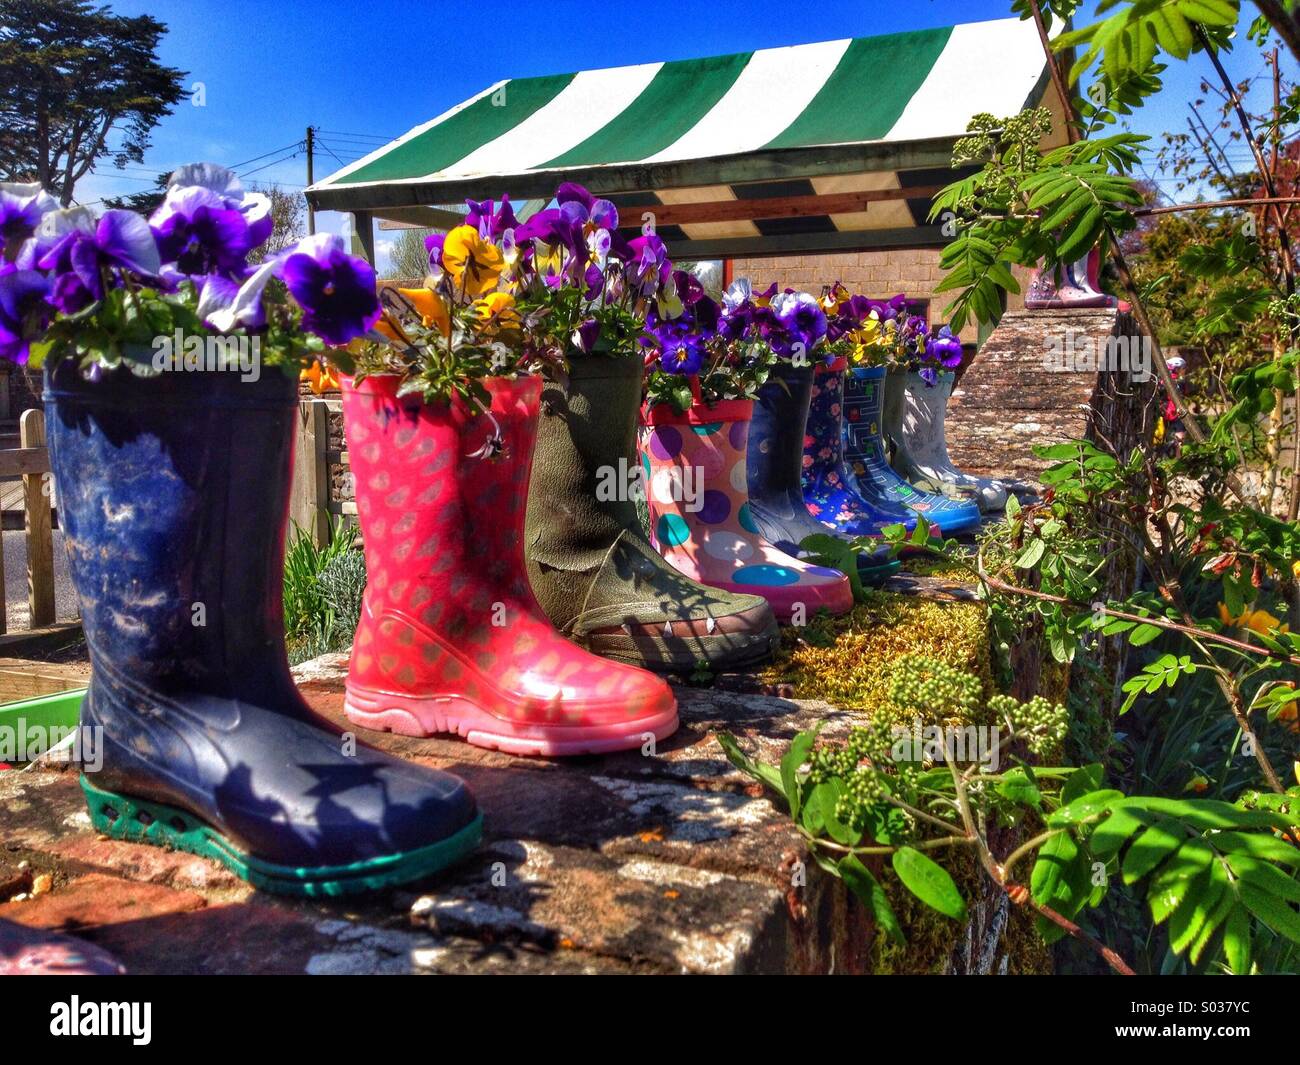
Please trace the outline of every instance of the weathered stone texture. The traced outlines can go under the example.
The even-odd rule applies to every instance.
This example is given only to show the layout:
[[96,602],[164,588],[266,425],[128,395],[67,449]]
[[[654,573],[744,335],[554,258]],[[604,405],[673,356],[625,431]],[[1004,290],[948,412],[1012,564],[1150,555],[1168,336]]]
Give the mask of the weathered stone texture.
[[1033,455],[1032,446],[1080,438],[1097,438],[1098,432],[1124,451],[1150,432],[1154,383],[1137,381],[1126,369],[1093,369],[1083,352],[1114,352],[1117,359],[1140,358],[1138,330],[1130,315],[1112,308],[1013,312],[1006,314],[962,377],[951,398],[947,420],[948,449],[957,467],[978,475],[1033,479],[1050,463]]

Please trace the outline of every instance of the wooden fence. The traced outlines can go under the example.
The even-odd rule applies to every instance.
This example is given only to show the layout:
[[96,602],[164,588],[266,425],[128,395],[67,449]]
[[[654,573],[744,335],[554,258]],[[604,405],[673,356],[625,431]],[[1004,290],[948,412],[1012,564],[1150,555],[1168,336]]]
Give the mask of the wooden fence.
[[[22,414],[19,424],[20,447],[0,451],[0,478],[21,477],[26,547],[27,593],[29,612],[29,627],[33,629],[52,624],[55,620],[55,594],[53,560],[53,526],[52,513],[55,506],[55,493],[46,438],[44,413],[38,409],[29,409]],[[5,595],[0,594],[0,634],[8,631],[8,606]],[[5,589],[3,549],[0,544],[0,590]]]
[[356,507],[351,482],[349,460],[343,435],[341,401],[337,399],[304,398],[300,401],[296,426],[293,479],[291,498],[289,535],[293,535],[294,525],[309,533],[320,547],[329,540],[331,525],[339,519],[355,521]]

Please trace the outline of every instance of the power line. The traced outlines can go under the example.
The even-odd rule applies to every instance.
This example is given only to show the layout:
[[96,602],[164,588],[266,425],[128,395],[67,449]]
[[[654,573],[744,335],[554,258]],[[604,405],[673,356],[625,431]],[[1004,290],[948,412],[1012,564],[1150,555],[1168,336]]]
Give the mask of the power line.
[[281,158],[273,160],[251,170],[239,175],[242,179],[257,173],[268,168],[293,159],[302,153],[302,149],[298,149],[292,153]]
[[249,159],[231,165],[230,169],[235,170],[241,167],[287,150],[294,148],[301,150],[302,146],[302,141],[296,141],[276,149],[275,149]]
[[382,142],[390,141],[397,138],[391,135],[379,135],[359,133],[350,133],[341,131],[327,130],[322,129],[317,131],[325,134],[342,138],[349,138],[365,140],[374,140]]

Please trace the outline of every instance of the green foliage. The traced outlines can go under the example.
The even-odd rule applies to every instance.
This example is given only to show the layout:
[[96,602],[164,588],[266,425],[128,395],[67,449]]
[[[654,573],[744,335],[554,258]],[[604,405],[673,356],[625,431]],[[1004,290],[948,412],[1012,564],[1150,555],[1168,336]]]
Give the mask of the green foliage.
[[300,366],[326,350],[321,339],[299,328],[300,312],[286,299],[273,298],[284,291],[281,281],[268,285],[267,326],[253,339],[245,330],[223,335],[206,327],[197,312],[198,294],[192,281],[183,281],[175,293],[163,293],[151,287],[137,287],[129,281],[120,287],[106,284],[104,297],[72,315],[59,315],[49,326],[41,340],[31,343],[29,363],[35,369],[67,358],[84,367],[93,363],[109,369],[123,364],[151,371],[158,337],[171,339],[178,331],[186,338],[221,338],[222,348],[237,367],[240,347],[256,342],[261,367],[280,367],[296,375]]
[[646,399],[650,406],[664,402],[680,413],[689,409],[695,401],[692,382],[696,383],[701,401],[709,405],[729,400],[755,400],[760,388],[767,380],[776,357],[766,344],[741,345],[721,336],[710,338],[705,345],[704,359],[699,372],[694,378],[667,372],[656,366],[649,370],[646,379]]
[[[1014,755],[1017,748],[1039,757],[1058,751],[1066,728],[1066,710],[1039,697],[1028,702],[995,695],[989,707],[1008,728],[994,748],[995,759],[964,760],[948,738],[937,753],[878,721],[851,728],[843,743],[820,742],[816,731],[799,734],[776,766],[757,762],[726,732],[717,739],[733,765],[781,796],[818,865],[844,882],[893,941],[903,943],[904,930],[880,878],[884,856],[899,884],[934,913],[964,922],[968,906],[950,870],[934,858],[973,848],[993,879],[1017,900],[1014,865],[1033,856],[1027,891],[1043,938],[1050,943],[1065,933],[1055,916],[1071,921],[1106,902],[1109,892],[1140,893],[1154,927],[1166,926],[1170,952],[1196,968],[1212,964],[1231,973],[1252,972],[1257,942],[1279,939],[1300,945],[1300,845],[1300,786],[1282,795],[1248,792],[1237,801],[1130,795],[1104,785],[1104,769],[1096,764],[1080,768],[1036,766]],[[892,693],[902,704],[918,707],[946,697],[969,708],[979,689],[978,681],[932,659],[904,661]],[[1020,826],[1034,835],[1011,855],[996,856],[985,825]],[[1006,770],[994,763],[1003,753],[1015,764]]]
[[[124,17],[80,0],[0,0],[0,159],[0,178],[9,181],[38,181],[67,207],[72,201],[76,183],[104,158],[119,166],[142,162],[154,127],[187,95],[183,87],[185,72],[159,64],[156,52],[166,26],[150,16]],[[115,130],[115,146],[108,146],[109,129]]]
[[1137,149],[1147,138],[1125,132],[1040,152],[1039,143],[1051,130],[1051,113],[1044,107],[999,120],[988,114],[976,115],[954,148],[954,166],[984,164],[979,171],[944,188],[934,200],[929,217],[953,227],[956,235],[941,254],[941,265],[947,273],[935,292],[959,290],[957,298],[945,310],[957,330],[971,317],[983,322],[995,322],[1001,317],[1002,293],[1020,291],[1010,266],[1071,261],[1092,247],[1108,232],[1124,232],[1135,227],[1130,208],[1142,204],[1142,196],[1129,172],[1138,163]]
[[355,549],[356,527],[339,522],[332,530],[329,543],[319,548],[309,534],[295,525],[286,549],[283,581],[285,628],[291,661],[302,661],[346,646],[352,639],[359,617],[361,596],[365,585],[364,555]]

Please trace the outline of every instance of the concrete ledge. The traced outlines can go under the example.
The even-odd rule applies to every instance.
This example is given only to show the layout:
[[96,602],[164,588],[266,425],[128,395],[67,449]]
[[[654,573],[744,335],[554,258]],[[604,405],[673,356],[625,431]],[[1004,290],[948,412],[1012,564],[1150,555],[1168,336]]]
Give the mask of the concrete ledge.
[[[728,763],[710,733],[724,727],[766,758],[774,758],[797,732],[824,720],[827,736],[848,729],[848,717],[824,703],[733,691],[678,688],[682,729],[649,757],[636,752],[561,761],[515,759],[449,739],[420,740],[365,732],[362,738],[407,758],[460,774],[471,784],[485,812],[485,844],[470,860],[432,880],[376,897],[342,902],[301,902],[257,894],[214,862],[156,848],[107,841],[92,831],[73,772],[39,768],[0,773],[0,803],[5,825],[0,882],[20,864],[51,875],[49,892],[0,904],[0,917],[78,933],[115,952],[131,972],[388,973],[428,972],[687,973],[864,971],[873,933],[864,912],[839,883],[810,863],[789,819]],[[346,656],[332,655],[306,663],[295,672],[316,709],[340,722]]]

